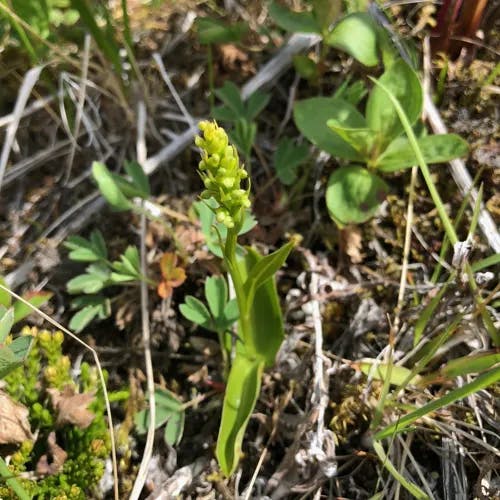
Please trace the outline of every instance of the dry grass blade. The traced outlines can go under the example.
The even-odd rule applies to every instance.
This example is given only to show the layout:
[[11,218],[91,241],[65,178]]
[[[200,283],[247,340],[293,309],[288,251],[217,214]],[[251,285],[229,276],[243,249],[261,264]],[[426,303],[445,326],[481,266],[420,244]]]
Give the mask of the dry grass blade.
[[[149,424],[144,452],[131,495],[129,500],[136,500],[139,498],[146,480],[153,450],[156,418],[156,408],[154,378],[151,349],[151,340],[149,319],[148,290],[148,285],[145,280],[141,280],[141,303],[142,333],[146,371],[149,406]],[[138,108],[138,119],[137,158],[140,165],[145,161],[147,152],[145,138],[146,116],[146,108],[143,102],[140,102]],[[146,216],[142,212],[141,219],[141,275],[147,276],[147,267],[146,256],[147,252],[145,242],[147,225]]]
[[4,142],[0,159],[0,191],[1,189],[4,175],[12,146],[14,142],[15,136],[29,97],[33,88],[37,82],[44,66],[37,66],[28,71],[25,76],[22,84],[19,90],[18,95],[14,109],[12,121],[10,122],[6,132],[6,136]]

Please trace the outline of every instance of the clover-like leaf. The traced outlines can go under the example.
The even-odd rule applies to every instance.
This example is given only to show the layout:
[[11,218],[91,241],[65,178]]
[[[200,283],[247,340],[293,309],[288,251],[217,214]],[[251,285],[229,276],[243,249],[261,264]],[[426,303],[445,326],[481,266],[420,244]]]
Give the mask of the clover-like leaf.
[[181,267],[177,266],[178,258],[175,253],[165,252],[160,261],[160,268],[163,280],[159,284],[157,290],[159,296],[165,299],[171,296],[174,288],[178,287],[184,283],[186,276],[185,269]]

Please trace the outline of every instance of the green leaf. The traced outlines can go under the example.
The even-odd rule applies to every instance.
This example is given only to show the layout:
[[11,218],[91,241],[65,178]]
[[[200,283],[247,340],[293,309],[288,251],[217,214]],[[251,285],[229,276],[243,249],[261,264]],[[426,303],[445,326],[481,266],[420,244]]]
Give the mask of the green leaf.
[[342,0],[312,0],[313,10],[313,14],[316,21],[319,26],[322,33],[328,31],[333,22],[338,18],[341,13],[342,9]]
[[104,197],[113,208],[118,211],[122,211],[129,210],[132,206],[118,186],[112,175],[104,164],[100,162],[93,162],[92,167],[92,173],[94,178],[98,185],[99,189]]
[[140,259],[137,247],[130,245],[120,257],[120,260],[112,262],[112,267],[118,274],[113,273],[111,278],[117,281],[127,281],[124,276],[129,276],[129,280],[137,279],[140,280],[141,278]]
[[33,338],[31,335],[17,337],[9,346],[0,347],[0,379],[4,378],[9,373],[23,363],[30,350]]
[[224,317],[226,324],[226,329],[239,319],[239,311],[238,304],[236,299],[230,299],[226,304],[224,310]]
[[95,293],[99,291],[103,288],[105,284],[98,276],[91,274],[82,274],[70,280],[67,284],[67,289],[70,294],[83,293],[91,294]]
[[168,445],[173,446],[177,446],[180,442],[182,438],[184,430],[185,418],[185,411],[179,411],[172,414],[168,420],[165,427],[164,436],[164,440]]
[[388,187],[382,179],[364,168],[357,166],[346,166],[338,169],[330,176],[326,192],[326,203],[330,214],[334,221],[341,225],[346,225],[352,223],[356,224],[364,222],[371,218],[375,213],[380,205],[384,200],[388,192]]
[[245,118],[249,121],[253,121],[269,103],[271,97],[269,93],[265,93],[258,91],[253,92],[245,102]]
[[10,345],[8,346],[9,348],[19,361],[24,361],[28,354],[31,347],[34,338],[30,335],[21,335],[14,339]]
[[14,323],[14,312],[12,308],[7,310],[4,306],[1,306],[0,313],[0,344],[3,344],[10,333],[12,327]]
[[230,80],[226,80],[223,87],[214,90],[215,95],[229,108],[234,112],[236,118],[244,117],[245,113],[245,106],[240,94],[238,87]]
[[247,425],[256,403],[260,391],[261,377],[264,365],[263,361],[251,360],[239,352],[233,362],[228,379],[223,406],[221,422],[216,449],[216,454],[220,468],[226,476],[230,476],[236,468],[240,457],[243,438]]
[[[275,281],[273,273],[254,291],[247,294],[250,304],[248,308],[250,316],[251,331],[249,339],[244,339],[246,352],[250,355],[264,360],[266,367],[274,364],[276,355],[284,338],[284,332],[283,319]],[[261,256],[255,249],[248,248],[244,260],[239,265],[242,279],[246,279],[245,287],[253,273],[257,275],[258,271],[253,271],[267,258]],[[283,251],[278,256],[267,262],[274,266],[283,261],[290,249],[287,245],[277,252]],[[268,266],[267,271],[271,270]]]
[[468,374],[482,372],[489,369],[496,364],[500,362],[500,353],[492,352],[488,353],[483,353],[475,355],[464,356],[450,361],[438,371],[445,377],[453,377],[464,376]]
[[401,432],[411,424],[420,418],[442,408],[452,404],[457,401],[476,393],[481,390],[500,381],[500,367],[483,374],[479,376],[473,381],[455,389],[440,398],[433,400],[421,407],[403,416],[396,421],[374,435],[374,440],[380,440],[392,436],[397,432]]
[[269,6],[268,10],[270,15],[279,27],[287,31],[291,32],[320,33],[320,27],[316,21],[312,12],[294,12],[285,7],[282,6],[276,2],[272,2]]
[[344,141],[350,145],[367,161],[370,157],[372,151],[376,145],[378,134],[375,132],[367,128],[350,128],[334,119],[327,120],[327,126],[335,133],[341,137]]
[[90,305],[83,308],[74,315],[72,317],[69,324],[69,328],[76,333],[80,332],[94,319],[99,315],[100,306]]
[[346,52],[364,65],[369,67],[376,66],[379,62],[377,40],[377,29],[370,15],[366,13],[354,13],[344,17],[324,39],[326,44]]
[[243,22],[232,23],[230,26],[221,21],[207,17],[198,17],[196,20],[196,24],[199,40],[201,44],[223,43],[239,42],[248,30],[248,25]]
[[200,300],[193,296],[189,295],[185,297],[185,303],[180,304],[179,308],[182,315],[187,319],[207,329],[211,329],[213,321],[211,316],[208,310],[204,304]]
[[124,168],[127,173],[131,178],[135,187],[142,193],[142,198],[146,198],[150,196],[150,189],[149,180],[142,167],[138,162],[134,161],[124,161]]
[[212,112],[212,116],[214,119],[219,121],[234,122],[238,120],[239,116],[237,113],[227,106],[223,105],[224,106],[219,106],[214,108]]
[[71,5],[79,14],[82,21],[91,34],[99,48],[113,65],[116,73],[121,74],[122,68],[118,45],[115,39],[114,29],[109,25],[105,28],[98,25],[96,21],[96,17],[94,9],[89,6],[86,0],[71,0]]
[[92,247],[95,251],[96,255],[103,259],[107,259],[107,249],[106,244],[104,238],[102,234],[99,230],[93,230],[90,235],[90,242],[92,243]]
[[473,264],[472,265],[472,270],[473,272],[477,272],[489,267],[494,266],[500,264],[500,253],[496,253],[478,261]]
[[0,380],[13,370],[22,364],[10,349],[9,347],[0,347]]
[[234,130],[230,131],[229,134],[230,139],[237,147],[242,154],[246,157],[250,156],[251,149],[254,143],[255,138],[257,130],[257,125],[253,122],[249,122],[244,118],[243,118],[236,121]]
[[[245,296],[250,300],[257,289],[269,279],[274,277],[276,273],[284,264],[289,254],[295,245],[295,241],[292,240],[285,244],[281,248],[270,254],[256,259],[254,256],[255,264],[250,268],[248,268],[248,274],[244,286]],[[249,255],[253,255],[251,249],[249,249]]]
[[[53,293],[51,292],[38,291],[40,292],[30,292],[23,295],[23,299],[35,307],[39,308],[46,303],[53,297]],[[15,302],[13,307],[14,311],[14,323],[17,323],[25,318],[34,311],[29,306],[18,300]]]
[[335,98],[319,97],[312,98],[297,102],[294,107],[294,119],[297,126],[303,135],[319,148],[335,157],[356,161],[363,161],[362,156],[350,145],[328,128],[327,121],[334,118],[348,126],[355,128],[363,128],[367,126],[364,118],[354,106],[343,100]]
[[292,59],[295,70],[299,76],[307,80],[311,81],[315,81],[320,77],[318,64],[309,57],[305,55],[299,54],[295,54]]
[[[6,308],[10,307],[10,306],[12,302],[12,298],[10,294],[6,290],[0,289],[0,306],[4,306]],[[6,283],[6,282],[4,278],[0,276],[0,285],[1,285],[6,288],[9,288]]]
[[[167,423],[164,433],[164,438],[166,443],[172,446],[177,445],[181,440],[183,433],[185,416],[185,412],[181,403],[174,394],[167,390],[162,388],[157,388],[155,391],[155,429],[156,429]],[[138,434],[145,434],[148,430],[150,424],[149,419],[150,418],[149,409],[138,412],[135,416],[135,423]]]
[[390,378],[390,384],[394,385],[411,384],[416,384],[421,378],[417,375],[411,378],[411,370],[402,366],[393,365],[389,366],[374,359],[368,359],[366,360],[362,360],[356,363],[364,374],[372,377],[377,380],[385,381],[388,375]]
[[[417,143],[427,164],[440,163],[446,162],[454,158],[466,156],[469,151],[468,143],[459,136],[455,134],[443,134],[441,135],[431,135],[418,139]],[[376,164],[377,168],[384,172],[391,172],[418,165],[418,161],[411,145],[406,137],[399,137],[392,141],[383,153],[377,160]]]
[[280,141],[273,157],[273,165],[281,182],[285,185],[290,185],[294,183],[297,177],[297,168],[309,157],[309,150],[308,146],[304,144],[300,145],[295,145],[294,140],[288,137],[284,137]]
[[226,281],[223,276],[216,276],[212,277],[208,277],[205,282],[205,294],[211,313],[217,323],[218,319],[223,317],[225,304],[226,304],[228,296],[228,291]]
[[436,295],[432,299],[419,316],[417,321],[415,325],[413,339],[413,346],[415,347],[420,341],[427,325],[434,314],[436,309],[440,303],[450,284],[452,280],[450,276],[450,279],[444,284]]
[[349,85],[349,80],[345,80],[335,92],[333,98],[341,99],[349,103],[354,106],[357,106],[360,102],[367,94],[367,90],[363,81],[362,80],[358,80]]
[[73,260],[83,262],[92,262],[100,260],[105,260],[107,257],[107,251],[104,239],[100,231],[97,230],[92,232],[89,240],[79,236],[71,236],[65,241],[64,246],[70,250],[69,257]]
[[[384,72],[378,81],[394,94],[401,105],[410,123],[414,124],[420,116],[423,103],[423,94],[421,85],[416,74],[410,66],[400,59]],[[380,133],[380,150],[383,151],[388,144],[402,133],[404,129],[397,112],[388,95],[381,87],[375,85],[368,98],[366,110],[366,117],[369,128]]]

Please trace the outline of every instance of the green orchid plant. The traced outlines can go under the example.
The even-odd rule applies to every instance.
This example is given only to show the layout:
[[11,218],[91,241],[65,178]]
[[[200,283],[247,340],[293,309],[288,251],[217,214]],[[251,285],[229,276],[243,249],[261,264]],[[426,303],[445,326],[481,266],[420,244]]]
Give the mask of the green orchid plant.
[[283,320],[276,288],[275,274],[283,265],[290,252],[297,242],[295,237],[273,253],[263,257],[255,248],[245,247],[243,257],[238,249],[237,238],[248,216],[251,205],[250,196],[250,183],[246,170],[240,163],[236,148],[230,144],[226,132],[214,122],[203,121],[199,125],[202,135],[196,138],[195,143],[201,150],[202,159],[199,165],[199,174],[206,188],[201,194],[202,200],[214,200],[208,205],[215,214],[215,220],[226,229],[224,239],[220,230],[218,236],[222,257],[233,284],[239,312],[235,351],[228,377],[216,450],[216,455],[222,471],[227,476],[231,475],[238,465],[244,433],[260,392],[261,379],[264,368],[272,366],[284,336]]

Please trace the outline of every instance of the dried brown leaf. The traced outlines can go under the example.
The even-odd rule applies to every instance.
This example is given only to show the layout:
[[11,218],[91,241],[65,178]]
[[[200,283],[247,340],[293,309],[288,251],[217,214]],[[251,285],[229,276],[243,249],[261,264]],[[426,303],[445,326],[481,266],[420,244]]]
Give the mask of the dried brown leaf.
[[29,412],[25,406],[14,401],[5,393],[0,390],[0,444],[19,444],[27,440],[33,439],[28,418]]
[[57,424],[62,425],[67,424],[71,424],[83,429],[87,428],[96,416],[87,408],[94,398],[94,392],[88,393],[76,394],[74,388],[68,385],[61,391],[54,389],[48,389],[47,391],[50,395],[53,407],[57,410]]
[[49,465],[48,454],[41,456],[36,466],[36,470],[37,474],[45,476],[46,475],[53,475],[61,471],[68,456],[64,449],[61,448],[56,442],[56,436],[55,432],[51,432],[47,438],[47,442],[49,450],[49,454],[52,458],[52,461]]

